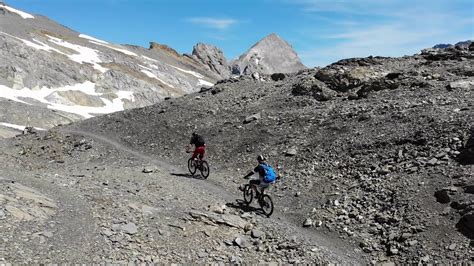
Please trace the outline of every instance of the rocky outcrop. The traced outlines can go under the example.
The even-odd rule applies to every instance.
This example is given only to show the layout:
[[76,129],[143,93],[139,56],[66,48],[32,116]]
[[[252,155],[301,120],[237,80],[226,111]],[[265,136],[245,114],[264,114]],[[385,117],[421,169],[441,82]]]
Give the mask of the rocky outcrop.
[[258,42],[236,60],[232,62],[232,74],[239,75],[249,75],[256,72],[262,74],[285,73],[293,73],[302,70],[306,68],[301,62],[297,54],[290,45],[276,34],[271,34]]
[[150,45],[149,50],[154,51],[152,50],[164,51],[176,57],[178,57],[180,56],[178,52],[172,48],[166,45],[157,43],[155,42],[150,42]]
[[192,56],[194,58],[206,66],[207,66],[210,71],[214,72],[219,75],[222,79],[229,78],[231,71],[230,66],[222,51],[218,48],[214,46],[208,44],[198,43],[193,47]]
[[463,41],[457,42],[457,43],[453,45],[454,44],[438,44],[432,47],[432,48],[439,49],[453,48],[462,49],[468,49],[468,48],[473,41],[471,40],[465,40],[467,41]]

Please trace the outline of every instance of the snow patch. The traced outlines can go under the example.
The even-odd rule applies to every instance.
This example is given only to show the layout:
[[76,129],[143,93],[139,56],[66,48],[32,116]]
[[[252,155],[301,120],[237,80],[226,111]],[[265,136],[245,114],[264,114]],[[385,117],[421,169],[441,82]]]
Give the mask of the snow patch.
[[154,71],[152,69],[145,66],[139,64],[140,67],[150,71]]
[[19,38],[16,38],[20,40],[28,46],[29,46],[38,50],[42,50],[49,51],[47,52],[54,51],[63,54],[62,52],[35,39],[31,39],[35,42],[33,42]]
[[22,39],[4,32],[0,32],[0,33],[18,40],[22,41],[26,45],[35,49],[39,50],[43,50],[48,52],[53,51],[62,54],[66,56],[72,60],[79,63],[88,63],[92,64],[95,69],[103,73],[109,69],[103,67],[97,63],[103,62],[100,59],[97,51],[93,49],[86,47],[74,44],[69,43],[61,39],[48,35],[49,41],[55,44],[78,52],[78,54],[67,54],[35,39],[33,39],[34,42]]
[[97,42],[104,44],[108,44],[109,43],[102,40],[83,34],[80,34],[79,37],[82,38]]
[[70,59],[76,62],[81,63],[88,63],[92,64],[95,69],[103,73],[109,69],[103,67],[97,63],[102,62],[97,51],[93,49],[79,45],[73,44],[65,41],[48,35],[50,41],[56,44],[73,50],[78,52],[78,54],[71,54],[73,55],[66,54]]
[[187,70],[171,65],[168,65],[182,72],[190,74],[198,78],[204,78],[204,76],[198,73],[193,71]]
[[125,49],[118,48],[110,45],[104,44],[104,43],[91,40],[89,42],[106,47],[122,53],[127,55],[134,56],[138,56],[138,55],[132,52]]
[[138,65],[143,68],[145,69],[143,69],[139,70],[148,76],[148,77],[156,79],[162,83],[168,86],[169,87],[174,88],[174,86],[172,84],[168,83],[161,79],[155,74],[150,71],[154,71],[153,70],[149,68],[142,65]]
[[147,70],[142,69],[141,72],[142,72],[148,76],[148,77],[158,79],[158,77],[154,74],[151,72]]
[[142,55],[141,56],[141,57],[147,60],[154,62],[160,62],[157,60],[152,58]]
[[24,43],[26,45],[35,49],[40,50],[49,51],[47,52],[54,51],[63,54],[62,52],[37,40],[33,39],[34,42],[17,37],[4,32],[1,32],[0,30],[0,34],[2,34],[20,41]]
[[88,95],[97,96],[102,96],[102,94],[95,92],[95,84],[87,80],[85,83],[78,84],[56,88],[51,88],[43,87],[38,90],[33,90],[26,88],[19,90],[12,89],[3,85],[0,85],[0,90],[1,92],[0,97],[30,105],[32,105],[18,98],[29,98],[38,101],[47,105],[47,108],[77,114],[87,118],[93,117],[93,114],[102,114],[115,112],[124,110],[123,101],[121,100],[127,100],[134,101],[133,91],[119,91],[116,93],[118,97],[111,101],[103,97],[100,98],[106,105],[102,107],[78,106],[80,105],[71,106],[58,103],[49,102],[46,97],[52,93],[60,91],[80,91]]
[[214,84],[205,80],[199,79],[197,85],[200,86],[206,86],[210,87],[214,86]]
[[116,93],[118,97],[119,98],[125,100],[135,101],[134,95],[132,91],[125,91],[121,90]]
[[1,5],[0,3],[0,7],[4,8],[13,13],[15,13],[20,16],[24,19],[34,19],[34,16],[30,14],[13,8],[5,5]]
[[[13,124],[8,123],[4,122],[0,122],[0,125],[11,128],[16,129],[22,131],[25,129],[25,126],[24,126]],[[43,131],[47,130],[42,128],[37,127],[33,127],[34,129],[42,131]]]

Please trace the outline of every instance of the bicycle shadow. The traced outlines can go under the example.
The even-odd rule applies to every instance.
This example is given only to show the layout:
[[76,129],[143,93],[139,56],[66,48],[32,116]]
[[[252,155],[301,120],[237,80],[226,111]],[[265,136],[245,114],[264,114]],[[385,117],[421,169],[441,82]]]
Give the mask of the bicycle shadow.
[[204,178],[199,174],[195,174],[193,175],[189,173],[170,173],[170,175],[175,176],[190,178],[202,180],[206,179]]
[[241,210],[245,212],[253,212],[257,214],[258,215],[266,216],[262,209],[260,208],[256,208],[249,205],[244,201],[240,199],[236,199],[236,201],[231,203],[226,203],[226,206],[232,208]]

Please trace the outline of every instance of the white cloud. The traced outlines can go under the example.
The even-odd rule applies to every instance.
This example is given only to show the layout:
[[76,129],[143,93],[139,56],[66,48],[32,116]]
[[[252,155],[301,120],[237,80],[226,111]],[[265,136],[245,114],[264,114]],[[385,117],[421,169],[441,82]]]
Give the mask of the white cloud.
[[336,1],[322,0],[295,0],[305,13],[312,15],[322,24],[317,27],[310,26],[302,32],[302,36],[312,36],[313,47],[300,52],[300,56],[306,64],[312,66],[316,65],[323,66],[344,58],[374,56],[400,56],[418,53],[421,49],[430,47],[439,43],[453,43],[474,38],[473,26],[474,18],[469,13],[469,7],[474,8],[473,4],[463,0],[444,1],[438,0],[429,1],[425,0],[409,1],[402,0],[396,1],[392,0],[380,1],[370,0],[350,1],[340,0]]
[[396,57],[406,55],[411,55],[417,53],[423,48],[427,48],[439,43],[454,43],[468,39],[472,39],[474,36],[468,37],[458,33],[449,31],[447,28],[441,29],[410,29],[409,25],[401,24],[388,24],[359,29],[352,29],[338,34],[322,37],[328,39],[334,39],[331,45],[315,47],[306,50],[300,53],[300,56],[305,63],[310,66],[323,66],[337,61],[346,58],[374,56],[389,56]]
[[196,17],[194,18],[190,18],[186,21],[196,24],[201,25],[208,27],[217,29],[222,30],[226,29],[237,23],[238,23],[238,21],[234,19],[219,18],[205,17]]

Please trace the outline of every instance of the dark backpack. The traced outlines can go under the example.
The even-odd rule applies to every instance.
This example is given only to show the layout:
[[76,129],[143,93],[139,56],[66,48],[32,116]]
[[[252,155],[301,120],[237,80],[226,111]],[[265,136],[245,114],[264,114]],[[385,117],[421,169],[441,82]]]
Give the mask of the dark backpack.
[[267,164],[263,163],[259,165],[262,166],[265,172],[264,179],[265,182],[267,183],[271,183],[275,182],[277,176],[273,168]]

